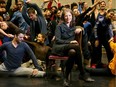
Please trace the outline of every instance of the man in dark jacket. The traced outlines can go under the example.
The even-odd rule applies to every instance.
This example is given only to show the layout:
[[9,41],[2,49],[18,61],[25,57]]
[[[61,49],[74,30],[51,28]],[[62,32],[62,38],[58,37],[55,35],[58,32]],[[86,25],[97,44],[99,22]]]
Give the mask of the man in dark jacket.
[[[36,37],[38,33],[41,33],[45,35],[47,34],[47,27],[46,22],[43,15],[41,9],[36,5],[38,4],[32,4],[28,1],[27,0],[23,8],[22,12],[23,16],[26,21],[30,26],[30,36],[31,42],[32,40],[33,42]],[[31,7],[28,9],[27,11],[27,7]],[[48,44],[48,43],[49,42],[45,43]],[[37,11],[37,15],[36,13]],[[28,16],[27,14],[28,12]]]

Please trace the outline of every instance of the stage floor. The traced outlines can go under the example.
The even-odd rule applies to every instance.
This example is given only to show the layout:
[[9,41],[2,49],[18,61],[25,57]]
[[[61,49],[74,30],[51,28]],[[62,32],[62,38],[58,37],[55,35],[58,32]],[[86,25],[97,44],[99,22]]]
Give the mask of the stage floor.
[[[2,74],[0,77],[0,87],[63,87],[63,79],[62,79],[58,81],[54,79],[38,78],[21,77],[9,77],[6,75],[3,76]],[[83,81],[78,79],[78,77],[79,71],[73,71],[72,73],[71,86],[69,87],[116,87],[116,77],[112,76],[90,76],[95,79],[95,82],[90,83],[86,82]],[[106,55],[103,49],[103,54],[102,59],[103,63],[107,63],[107,60]]]
[[[61,80],[57,81],[53,79],[40,78],[36,78],[20,77],[8,77],[6,77],[4,76],[0,77],[0,87],[63,87],[63,80]],[[78,76],[76,72],[73,72],[72,75],[73,75],[72,77],[71,86],[69,87],[116,87],[116,77],[102,76],[90,76],[95,79],[95,82],[90,83],[86,82],[83,81],[78,79]]]

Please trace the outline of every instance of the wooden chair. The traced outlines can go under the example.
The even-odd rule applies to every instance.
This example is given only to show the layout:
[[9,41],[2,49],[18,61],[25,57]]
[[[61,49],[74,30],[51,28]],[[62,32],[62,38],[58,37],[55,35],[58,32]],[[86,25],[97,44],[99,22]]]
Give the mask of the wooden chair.
[[[64,62],[62,62],[68,60],[68,56],[60,56],[51,54],[49,57],[49,60],[54,60],[55,61],[60,60],[61,62],[61,70],[64,77],[65,66]],[[79,42],[80,48],[81,49],[82,36],[82,32],[81,32],[77,35],[76,35],[75,39]],[[83,29],[82,27],[78,27],[78,28],[82,28]],[[52,65],[49,67],[52,68]],[[71,74],[70,77],[68,78],[71,78]]]
[[[55,60],[53,61],[55,62],[50,65],[50,69],[51,67],[50,71],[55,72],[57,72],[57,63],[56,65],[55,61],[61,61],[61,65],[60,63],[61,67],[61,71],[64,77],[65,65],[64,61],[68,60],[68,56],[62,56],[52,55],[52,53],[49,57],[49,60]],[[53,68],[54,68],[54,69],[53,70]]]

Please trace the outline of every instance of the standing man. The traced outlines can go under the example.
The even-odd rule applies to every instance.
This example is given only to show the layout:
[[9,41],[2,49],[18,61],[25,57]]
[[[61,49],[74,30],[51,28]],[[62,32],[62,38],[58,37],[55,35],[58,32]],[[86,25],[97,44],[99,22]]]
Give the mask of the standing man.
[[[39,32],[40,33],[41,33],[45,35],[47,34],[47,25],[44,17],[41,10],[37,5],[37,4],[32,3],[34,4],[30,3],[30,0],[27,0],[22,10],[22,12],[23,16],[26,21],[30,26],[30,37],[31,41],[35,41],[34,40]],[[45,43],[48,44],[48,42]],[[28,7],[28,11],[27,9]]]
[[[24,42],[22,42],[24,37],[24,35],[23,31],[19,29],[14,36],[13,40],[5,43],[1,46],[0,47],[0,52],[5,51],[6,51],[7,56],[5,57],[7,57],[5,61],[0,65],[0,71],[11,71],[13,75],[18,76],[24,75],[31,76],[44,76],[45,74],[46,73],[40,70],[42,70],[40,66],[38,64],[36,60],[36,58],[33,52],[29,46]],[[23,67],[21,67],[22,61],[25,54],[29,55],[30,59],[31,58],[36,69],[29,68]]]

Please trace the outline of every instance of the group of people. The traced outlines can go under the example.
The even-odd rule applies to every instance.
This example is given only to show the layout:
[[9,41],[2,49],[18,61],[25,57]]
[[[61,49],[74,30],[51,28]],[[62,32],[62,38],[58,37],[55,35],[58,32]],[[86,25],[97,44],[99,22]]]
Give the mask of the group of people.
[[[111,70],[111,74],[116,75],[116,60],[112,57],[115,56],[115,46],[113,42],[114,34],[116,26],[114,25],[116,25],[115,20],[116,22],[116,14],[114,10],[110,8],[106,11],[106,5],[105,1],[99,0],[91,0],[94,1],[93,5],[89,7],[88,6],[86,2],[75,2],[70,4],[72,5],[66,5],[62,6],[59,0],[44,0],[43,5],[42,3],[41,8],[36,4],[31,2],[31,0],[15,0],[15,4],[12,7],[14,8],[10,9],[10,8],[12,1],[13,0],[0,0],[0,12],[0,42],[1,40],[0,53],[1,59],[0,71],[11,71],[12,75],[19,76],[24,75],[36,77],[41,77],[45,76],[46,73],[40,65],[37,60],[38,59],[46,62],[46,67],[47,69],[49,59],[48,58],[50,54],[61,56],[68,56],[68,59],[65,64],[66,69],[65,70],[64,77],[64,81],[63,85],[66,87],[70,86],[70,81],[69,76],[73,67],[74,63],[78,65],[79,72],[80,70],[79,78],[87,82],[91,82],[96,81],[90,77],[88,73],[88,72],[91,73],[91,67],[94,72],[93,68],[97,68],[97,66],[103,62],[101,60],[102,56],[102,47],[103,45],[106,50],[106,52],[108,60],[108,70]],[[26,63],[31,59],[33,63],[35,68],[30,68],[26,66],[24,67],[21,65],[25,62]],[[80,34],[81,32],[81,42],[78,41],[77,38]],[[54,1],[58,6],[51,6]],[[47,8],[43,7],[47,3],[48,3]],[[99,11],[97,8],[99,4]],[[109,0],[110,4],[112,0]]]

